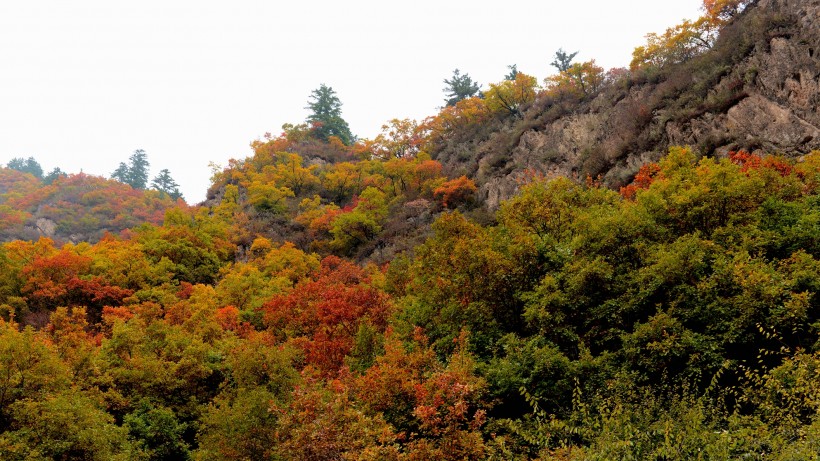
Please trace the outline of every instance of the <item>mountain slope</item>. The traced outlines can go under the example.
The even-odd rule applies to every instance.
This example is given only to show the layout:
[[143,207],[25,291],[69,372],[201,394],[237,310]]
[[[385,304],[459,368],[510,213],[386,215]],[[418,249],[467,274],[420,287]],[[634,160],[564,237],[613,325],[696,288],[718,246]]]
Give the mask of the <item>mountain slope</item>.
[[0,240],[7,241],[19,239],[30,240],[47,237],[62,243],[87,241],[96,242],[106,233],[117,233],[144,223],[162,224],[167,209],[185,206],[184,202],[172,200],[168,195],[154,190],[149,191],[136,189],[116,181],[80,173],[60,176],[49,184],[30,174],[7,168],[0,168]]
[[724,28],[712,49],[683,63],[667,67],[634,70],[613,81],[595,96],[579,102],[541,97],[527,108],[520,119],[511,116],[478,129],[473,126],[451,133],[446,141],[438,144],[431,153],[451,175],[471,174],[480,186],[479,195],[491,209],[514,194],[523,178],[531,174],[570,177],[601,176],[606,186],[615,187],[626,185],[642,164],[659,159],[673,145],[691,145],[699,154],[722,156],[733,150],[761,151],[798,156],[820,147],[820,59],[820,3],[816,0],[761,0],[750,5]]

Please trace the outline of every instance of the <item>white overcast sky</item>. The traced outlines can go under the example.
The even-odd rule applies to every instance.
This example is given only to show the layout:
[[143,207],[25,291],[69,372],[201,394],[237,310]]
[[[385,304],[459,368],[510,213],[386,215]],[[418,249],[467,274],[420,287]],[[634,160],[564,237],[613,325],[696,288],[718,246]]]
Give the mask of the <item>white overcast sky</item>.
[[442,82],[457,67],[485,86],[502,79],[510,63],[541,80],[552,72],[549,63],[559,46],[568,51],[581,50],[575,61],[593,59],[606,68],[628,66],[632,51],[648,32],[660,32],[686,18],[698,17],[701,0],[635,0],[617,3],[610,0],[489,2],[436,0],[392,1],[291,1],[236,0],[219,2],[206,0],[1,0],[0,5],[0,165],[15,157],[35,157],[47,172],[57,166],[63,170],[107,176],[136,149],[145,149],[154,173],[168,167],[190,204],[202,201],[209,183],[209,161],[224,165],[228,159],[250,156],[249,143],[267,132],[278,134],[283,123],[301,123],[308,113],[304,108],[311,91],[323,83],[333,87],[343,104],[343,115],[356,136],[375,137],[383,123],[393,118],[422,118],[434,114],[443,101]]

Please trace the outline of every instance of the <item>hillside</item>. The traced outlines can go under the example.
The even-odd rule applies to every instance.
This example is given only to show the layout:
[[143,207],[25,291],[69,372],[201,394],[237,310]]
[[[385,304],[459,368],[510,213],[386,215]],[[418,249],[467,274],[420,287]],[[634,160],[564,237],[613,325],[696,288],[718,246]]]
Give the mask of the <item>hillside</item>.
[[0,460],[540,461],[635,460],[816,460],[820,451],[820,151],[816,135],[818,64],[813,52],[820,36],[820,0],[705,0],[705,17],[651,37],[636,52],[632,68],[606,72],[594,64],[556,60],[560,70],[540,87],[534,77],[514,72],[479,96],[464,95],[425,121],[391,120],[374,140],[356,140],[339,114],[340,102],[325,84],[313,93],[314,117],[253,142],[251,155],[215,169],[206,202],[194,207],[114,181],[83,175],[63,175],[50,184],[17,170],[0,169],[0,229],[9,240],[0,244]]
[[523,178],[533,173],[570,177],[602,176],[605,185],[617,188],[629,182],[642,164],[659,159],[672,145],[690,145],[701,155],[724,156],[735,149],[798,156],[820,147],[820,60],[815,53],[820,47],[820,30],[815,23],[819,2],[795,0],[759,0],[722,28],[719,37],[709,50],[682,63],[620,71],[608,79],[599,91],[580,97],[557,94],[542,95],[521,108],[521,116],[482,118],[480,123],[457,123],[427,149],[433,158],[442,162],[448,175],[468,174],[480,187],[479,197],[493,210],[504,199],[511,197]]
[[35,240],[41,237],[51,238],[59,242],[96,242],[106,233],[116,234],[144,223],[162,224],[166,210],[184,205],[157,191],[148,191],[136,189],[120,182],[83,174],[60,175],[48,183],[30,174],[7,168],[0,168],[0,240]]
[[[214,214],[228,216],[235,225],[234,239],[241,255],[249,251],[256,237],[263,237],[280,244],[291,242],[301,250],[316,252],[324,256],[329,254],[382,264],[422,243],[430,233],[430,225],[438,214],[455,209],[466,211],[475,209],[475,183],[465,177],[451,179],[443,174],[441,164],[415,148],[411,133],[389,139],[380,137],[375,140],[346,145],[335,139],[325,143],[309,138],[310,129],[304,126],[253,143],[254,156],[233,162],[214,176],[205,206]],[[414,155],[395,156],[392,152],[415,149]]]
[[[384,268],[362,267],[335,256],[324,257],[257,236],[239,262],[233,253],[236,224],[229,210],[169,211],[162,227],[146,225],[124,237],[108,236],[96,244],[55,246],[50,240],[5,243],[0,249],[0,364],[8,379],[0,381],[0,455],[7,460],[28,459],[35,452],[43,459],[515,459],[691,459],[706,451],[711,459],[812,459],[818,448],[820,273],[820,158],[815,151],[799,162],[738,152],[723,160],[701,159],[688,149],[674,147],[660,164],[647,165],[623,194],[565,179],[533,182],[499,209],[494,226],[480,226],[456,212],[442,214],[434,223],[432,238]],[[354,209],[376,197],[365,193],[350,213],[369,214],[374,208]]]
[[[798,157],[820,146],[820,115],[817,108],[820,62],[813,53],[819,32],[805,21],[814,14],[817,2],[784,2],[762,1],[751,4],[737,14],[707,19],[709,46],[690,49],[681,58],[676,37],[661,39],[656,56],[628,69],[603,70],[591,62],[572,64],[540,86],[534,77],[521,73],[492,86],[480,97],[460,99],[423,121],[391,120],[377,138],[345,144],[339,139],[327,144],[311,138],[316,127],[290,124],[280,136],[255,142],[253,157],[235,160],[216,176],[205,205],[216,208],[224,201],[227,185],[245,223],[240,254],[247,250],[256,234],[280,243],[293,242],[301,249],[383,263],[421,243],[430,233],[430,225],[441,212],[458,209],[480,222],[490,223],[501,202],[514,196],[520,186],[536,178],[567,177],[580,181],[590,179],[615,190],[628,184],[642,165],[659,160],[672,146],[689,145],[700,156],[724,157],[735,150]],[[386,212],[353,230],[351,207],[368,186],[385,192]],[[296,184],[280,171],[287,153],[304,177]],[[445,189],[458,186],[464,189],[450,191],[449,204],[444,198]]]

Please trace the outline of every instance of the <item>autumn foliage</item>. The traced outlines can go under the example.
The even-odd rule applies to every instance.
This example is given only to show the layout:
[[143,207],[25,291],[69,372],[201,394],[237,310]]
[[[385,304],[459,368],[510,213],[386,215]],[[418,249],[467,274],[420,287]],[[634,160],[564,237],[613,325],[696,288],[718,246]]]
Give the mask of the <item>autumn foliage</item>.
[[166,210],[176,207],[185,207],[184,202],[173,200],[157,191],[138,190],[119,182],[85,174],[60,175],[52,182],[47,184],[31,175],[2,167],[0,171],[0,217],[4,217],[0,226],[0,237],[5,239],[37,236],[46,234],[65,242],[73,235],[75,239],[79,236],[82,240],[97,241],[107,232],[115,234],[143,223],[161,224]]
[[[225,201],[210,212],[180,209],[167,212],[162,225],[144,225],[120,237],[109,235],[97,243],[58,245],[48,239],[9,242],[0,246],[0,361],[9,378],[0,382],[0,455],[11,460],[38,449],[57,459],[69,452],[100,453],[109,458],[242,459],[547,459],[551,456],[627,456],[670,449],[756,452],[761,439],[780,454],[798,456],[814,444],[810,429],[818,410],[815,353],[819,262],[816,199],[820,186],[816,153],[797,161],[736,151],[724,159],[698,158],[688,148],[673,148],[661,162],[645,165],[620,195],[595,183],[534,179],[500,209],[494,224],[480,225],[451,210],[437,219],[427,242],[385,266],[362,265],[335,255],[322,256],[257,235],[237,258],[229,218],[245,212]],[[297,215],[322,238],[340,242],[364,226],[384,226],[391,201],[436,199],[443,208],[468,201],[475,190],[468,178],[445,180],[433,160],[394,158],[379,165],[368,162],[345,167],[362,172],[360,189],[342,206],[322,201],[321,179],[304,188]],[[662,438],[650,429],[662,423],[673,439]],[[374,230],[354,245],[364,245],[379,232]],[[285,162],[293,173],[305,164]],[[621,431],[631,423],[637,432]]]
[[262,307],[265,325],[277,333],[281,340],[291,342],[304,350],[306,361],[329,375],[336,372],[344,365],[344,358],[349,355],[355,345],[357,336],[362,330],[369,329],[375,334],[382,333],[386,327],[387,318],[390,313],[390,304],[385,294],[370,286],[370,277],[361,268],[333,256],[323,259],[319,273],[311,280],[303,281],[287,294],[274,297]]
[[[643,165],[620,191],[604,188],[600,177],[583,180],[534,173],[494,212],[481,207],[478,169],[511,165],[510,144],[536,118],[593,101],[613,80],[631,78],[630,71],[608,72],[591,61],[567,65],[538,87],[536,78],[516,71],[478,97],[463,99],[421,122],[393,119],[371,140],[344,139],[324,133],[322,121],[283,126],[282,133],[253,141],[251,156],[215,167],[207,202],[195,207],[87,175],[67,175],[48,185],[25,173],[0,168],[0,269],[0,460],[414,460],[816,459],[820,437],[820,151],[794,159],[754,151],[704,157],[690,147],[672,147],[659,161]],[[667,65],[696,55],[748,2],[707,0],[704,18],[648,38],[635,70]],[[485,137],[487,123],[505,127],[494,154],[459,170],[440,155],[455,135]],[[42,217],[78,240],[46,239],[31,229]],[[30,239],[12,239],[16,232],[33,232]]]

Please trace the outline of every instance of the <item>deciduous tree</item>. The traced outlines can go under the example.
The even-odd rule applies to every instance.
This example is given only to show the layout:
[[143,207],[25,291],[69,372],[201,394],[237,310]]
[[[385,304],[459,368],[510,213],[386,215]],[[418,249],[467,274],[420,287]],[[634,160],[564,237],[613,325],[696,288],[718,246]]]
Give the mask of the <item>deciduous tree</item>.
[[516,72],[514,79],[507,79],[496,84],[490,84],[490,88],[485,94],[486,105],[489,110],[494,112],[505,111],[510,114],[520,117],[522,116],[520,109],[522,105],[535,101],[537,85],[537,80],[536,78],[520,72]]

